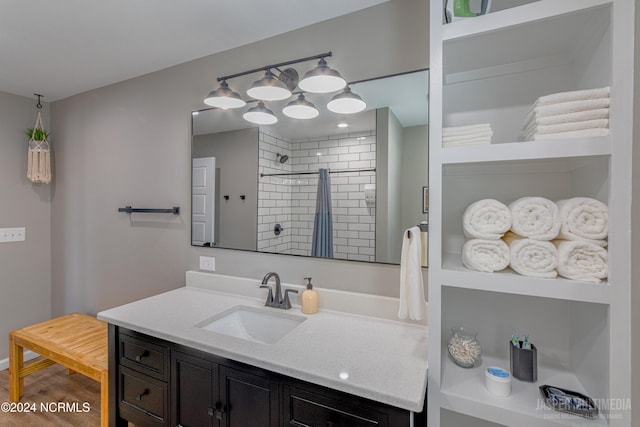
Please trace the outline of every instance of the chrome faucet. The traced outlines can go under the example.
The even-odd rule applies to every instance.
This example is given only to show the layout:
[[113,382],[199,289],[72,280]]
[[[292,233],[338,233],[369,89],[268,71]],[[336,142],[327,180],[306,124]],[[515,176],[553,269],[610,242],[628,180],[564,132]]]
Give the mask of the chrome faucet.
[[[282,296],[282,292],[280,279],[278,274],[274,272],[268,272],[264,277],[261,283],[260,288],[265,288],[269,289],[268,295],[266,300],[265,305],[266,306],[283,309],[290,309],[291,305],[289,297],[289,292],[298,293],[298,290],[289,289],[285,290],[284,299]],[[272,276],[275,278],[275,296],[271,287],[268,283]]]

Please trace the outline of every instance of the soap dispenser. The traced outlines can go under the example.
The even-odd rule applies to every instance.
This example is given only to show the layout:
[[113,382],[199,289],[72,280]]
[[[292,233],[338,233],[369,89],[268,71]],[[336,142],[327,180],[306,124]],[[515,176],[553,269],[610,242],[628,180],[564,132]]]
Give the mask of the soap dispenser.
[[318,309],[318,296],[317,291],[313,290],[313,286],[311,282],[312,277],[306,277],[305,280],[307,280],[306,290],[302,292],[301,299],[301,311],[306,314],[310,314],[317,313]]

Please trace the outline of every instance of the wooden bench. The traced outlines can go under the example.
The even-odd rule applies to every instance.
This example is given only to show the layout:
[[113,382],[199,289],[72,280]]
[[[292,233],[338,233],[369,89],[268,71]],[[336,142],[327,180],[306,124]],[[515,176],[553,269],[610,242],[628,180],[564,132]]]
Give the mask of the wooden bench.
[[[24,394],[24,378],[55,363],[61,364],[69,369],[69,373],[78,372],[101,383],[101,426],[106,427],[108,423],[108,367],[107,358],[108,350],[107,323],[90,316],[77,313],[67,315],[10,332],[9,337],[9,384],[10,400],[17,403]],[[45,358],[25,365],[23,353],[25,348],[40,355]]]

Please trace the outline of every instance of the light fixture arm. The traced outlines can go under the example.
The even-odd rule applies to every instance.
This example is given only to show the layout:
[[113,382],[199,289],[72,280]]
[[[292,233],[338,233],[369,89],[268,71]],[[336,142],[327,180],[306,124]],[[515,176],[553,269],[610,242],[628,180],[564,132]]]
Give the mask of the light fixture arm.
[[225,76],[218,77],[217,80],[219,82],[237,77],[255,73],[261,71],[266,71],[272,69],[277,69],[284,66],[289,65],[310,61],[316,59],[322,59],[333,56],[330,50],[329,52],[324,53],[293,60],[265,66],[246,71],[233,74]]

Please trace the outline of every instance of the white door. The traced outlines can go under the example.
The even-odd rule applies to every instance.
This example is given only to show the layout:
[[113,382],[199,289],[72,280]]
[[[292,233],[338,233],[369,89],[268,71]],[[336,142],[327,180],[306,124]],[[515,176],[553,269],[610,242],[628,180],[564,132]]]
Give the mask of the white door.
[[215,245],[214,226],[215,204],[215,157],[207,157],[205,158],[196,158],[192,159],[192,244],[202,246],[208,243],[211,247]]

